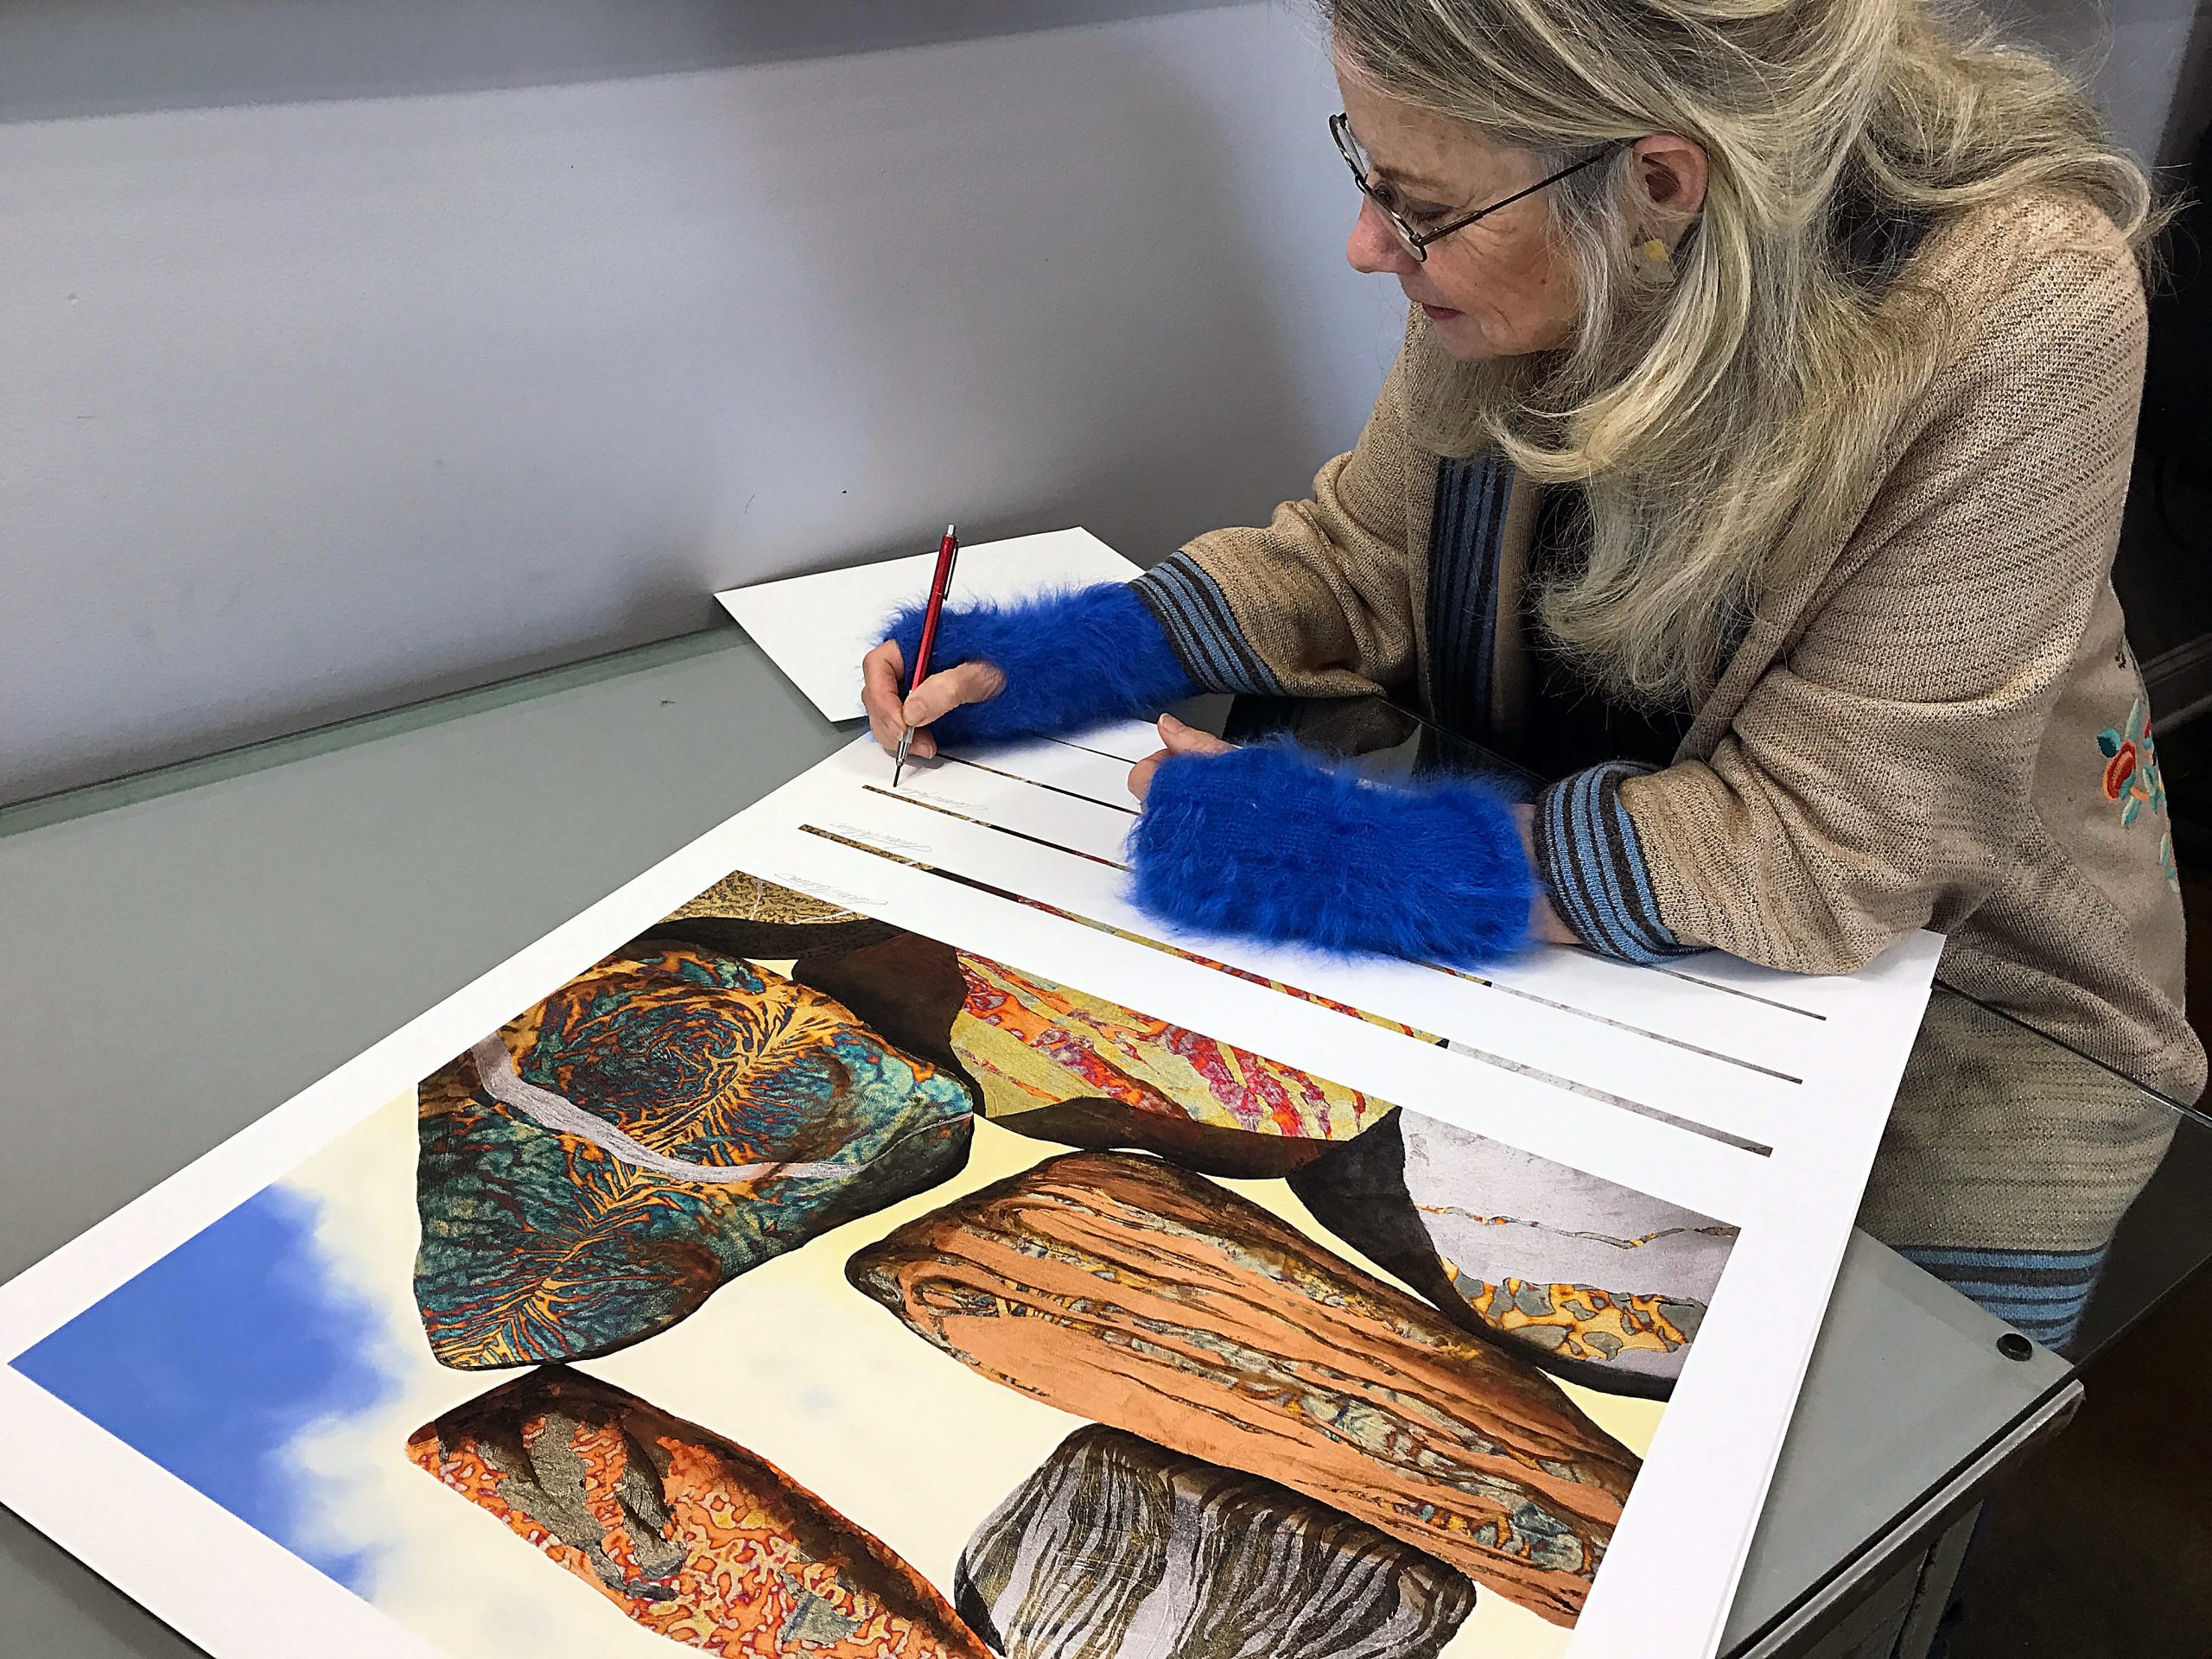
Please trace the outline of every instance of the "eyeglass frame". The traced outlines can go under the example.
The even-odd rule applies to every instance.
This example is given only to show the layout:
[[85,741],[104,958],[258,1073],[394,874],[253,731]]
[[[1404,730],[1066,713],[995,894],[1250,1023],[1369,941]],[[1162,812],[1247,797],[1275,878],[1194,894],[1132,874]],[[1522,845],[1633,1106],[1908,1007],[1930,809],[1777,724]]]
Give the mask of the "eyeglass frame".
[[1417,231],[1398,210],[1387,203],[1369,181],[1369,169],[1361,163],[1364,150],[1351,130],[1348,115],[1341,111],[1329,118],[1330,131],[1362,195],[1386,218],[1408,252],[1418,262],[1426,263],[1428,246],[1616,154],[1635,141],[1620,139],[1606,144],[1597,152],[1513,194],[1427,232]]

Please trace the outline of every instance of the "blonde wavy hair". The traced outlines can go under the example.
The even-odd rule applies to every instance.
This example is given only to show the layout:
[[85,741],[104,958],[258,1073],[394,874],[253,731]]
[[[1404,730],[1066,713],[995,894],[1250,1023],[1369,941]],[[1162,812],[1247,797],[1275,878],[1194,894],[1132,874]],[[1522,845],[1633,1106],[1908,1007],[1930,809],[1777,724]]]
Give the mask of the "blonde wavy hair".
[[1415,430],[1441,453],[1465,454],[1495,446],[1531,479],[1583,485],[1590,505],[1585,545],[1540,588],[1538,613],[1564,653],[1610,692],[1643,703],[1678,705],[1700,696],[1764,594],[1782,588],[1847,533],[1888,433],[1933,372],[1942,318],[1866,251],[1866,229],[1941,217],[2034,188],[2069,189],[2096,204],[2140,250],[2158,223],[2147,181],[2069,79],[2044,59],[1974,32],[1969,16],[1929,0],[1320,0],[1342,65],[1376,90],[1535,154],[1548,173],[1607,143],[1665,130],[1694,139],[1708,154],[1705,205],[1668,265],[1637,258],[1655,212],[1627,150],[1552,188],[1552,214],[1582,288],[1582,323],[1568,347],[1535,358],[1458,365],[1422,332],[1414,374]]

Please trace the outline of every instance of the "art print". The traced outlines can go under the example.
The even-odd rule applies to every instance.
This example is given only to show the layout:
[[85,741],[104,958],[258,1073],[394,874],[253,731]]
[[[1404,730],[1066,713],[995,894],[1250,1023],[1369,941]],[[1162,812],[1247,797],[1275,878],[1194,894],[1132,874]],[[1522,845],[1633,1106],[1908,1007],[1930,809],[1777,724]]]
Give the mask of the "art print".
[[1736,1230],[997,962],[740,873],[709,889],[479,1041],[327,1148],[15,1359],[16,1370],[435,1644],[474,1653],[647,1650],[671,1642],[720,1655],[1324,1656],[1552,1651],[1586,1599]]

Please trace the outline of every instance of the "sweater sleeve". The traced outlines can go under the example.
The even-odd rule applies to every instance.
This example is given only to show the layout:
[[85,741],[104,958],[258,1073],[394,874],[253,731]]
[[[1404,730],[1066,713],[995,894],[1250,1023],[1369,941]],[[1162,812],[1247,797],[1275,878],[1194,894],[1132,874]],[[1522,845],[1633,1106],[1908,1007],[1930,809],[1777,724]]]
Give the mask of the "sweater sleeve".
[[[1709,945],[1787,971],[1855,971],[1916,927],[1946,928],[1971,912],[2009,868],[2035,822],[2031,791],[2045,728],[2109,575],[2127,480],[2145,335],[2144,297],[2131,256],[2108,226],[2068,241],[2046,225],[2023,229],[2035,251],[1998,292],[1960,355],[1931,383],[1922,422],[1881,488],[1796,639],[1754,684],[1709,758],[1617,781],[1617,798],[1649,887],[1651,918],[1676,944]],[[1586,854],[1570,849],[1565,889],[1590,886]]]
[[1206,690],[1308,697],[1363,695],[1405,684],[1414,674],[1415,630],[1410,568],[1409,488],[1434,460],[1419,454],[1409,435],[1406,398],[1415,353],[1412,323],[1408,339],[1353,450],[1325,462],[1314,479],[1310,497],[1279,505],[1266,526],[1222,529],[1198,537],[1136,582],[1192,680]]
[[1160,764],[1128,845],[1137,904],[1149,913],[1184,928],[1468,967],[1492,962],[1526,945],[1536,888],[1510,802],[1480,783],[1460,781],[1413,789],[1377,785],[1319,764],[1288,744],[1261,744],[1222,754],[1176,756]]
[[[1107,583],[1006,603],[944,607],[932,653],[932,672],[970,661],[991,662],[1007,677],[1004,689],[995,697],[956,709],[934,722],[931,730],[945,743],[988,742],[1074,730],[1114,717],[1147,717],[1196,690],[1150,607],[1126,584]],[[898,612],[885,624],[884,637],[897,640],[908,664],[917,653],[925,606],[918,602]]]
[[1635,824],[1619,797],[1623,783],[1654,770],[1635,762],[1612,761],[1571,774],[1541,791],[1536,804],[1532,836],[1535,864],[1559,916],[1585,944],[1604,955],[1646,965],[1696,951],[1700,947],[1683,944],[1661,918],[1652,880]]

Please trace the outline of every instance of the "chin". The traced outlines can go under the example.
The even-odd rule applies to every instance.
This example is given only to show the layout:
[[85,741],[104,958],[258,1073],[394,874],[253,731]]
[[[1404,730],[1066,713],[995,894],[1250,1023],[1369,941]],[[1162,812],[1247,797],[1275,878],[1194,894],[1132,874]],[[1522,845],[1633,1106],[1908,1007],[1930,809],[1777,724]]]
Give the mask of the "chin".
[[1471,363],[1485,361],[1502,355],[1485,336],[1479,324],[1470,315],[1465,313],[1441,321],[1424,316],[1424,321],[1446,353],[1459,361]]

